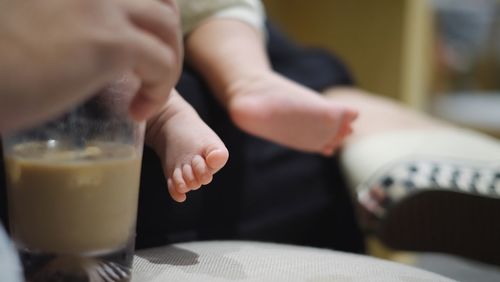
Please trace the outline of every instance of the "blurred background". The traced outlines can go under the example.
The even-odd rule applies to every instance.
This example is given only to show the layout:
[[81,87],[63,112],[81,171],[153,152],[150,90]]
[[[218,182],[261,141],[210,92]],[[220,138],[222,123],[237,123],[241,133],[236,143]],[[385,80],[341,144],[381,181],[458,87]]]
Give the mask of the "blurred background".
[[[292,38],[303,45],[324,48],[336,53],[350,68],[359,86],[373,93],[394,98],[416,109],[424,111],[457,124],[479,130],[500,139],[500,0],[288,0],[264,0],[269,18]],[[460,281],[500,281],[500,267],[457,257],[441,254],[403,252],[389,249],[373,238],[368,238],[368,244],[371,255],[406,263],[445,275]]]
[[359,86],[373,93],[393,97],[417,109],[423,110],[457,123],[484,131],[500,138],[500,1],[496,0],[335,0],[265,0],[268,16],[290,36],[304,45],[325,48],[338,54],[349,66],[354,75]]

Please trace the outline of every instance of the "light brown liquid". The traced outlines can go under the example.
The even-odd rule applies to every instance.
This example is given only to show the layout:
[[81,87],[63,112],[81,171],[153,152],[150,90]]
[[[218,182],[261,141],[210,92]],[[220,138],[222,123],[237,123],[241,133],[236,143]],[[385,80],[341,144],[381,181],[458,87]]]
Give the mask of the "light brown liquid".
[[103,252],[117,249],[124,246],[134,236],[140,173],[140,157],[131,146],[109,143],[95,144],[82,150],[74,151],[55,149],[48,150],[45,145],[38,143],[27,143],[16,146],[6,157],[6,167],[8,179],[9,215],[13,238],[20,247],[36,251],[51,253],[84,253]]

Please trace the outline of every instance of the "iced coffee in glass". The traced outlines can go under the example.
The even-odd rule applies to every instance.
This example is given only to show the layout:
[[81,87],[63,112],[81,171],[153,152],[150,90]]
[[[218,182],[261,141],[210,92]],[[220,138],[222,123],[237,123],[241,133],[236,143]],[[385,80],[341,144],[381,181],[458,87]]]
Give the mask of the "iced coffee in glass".
[[144,125],[133,121],[128,114],[129,97],[111,87],[99,93],[88,101],[57,119],[31,129],[4,137],[3,143],[6,168],[10,232],[21,257],[27,281],[130,281],[133,254],[144,129]]

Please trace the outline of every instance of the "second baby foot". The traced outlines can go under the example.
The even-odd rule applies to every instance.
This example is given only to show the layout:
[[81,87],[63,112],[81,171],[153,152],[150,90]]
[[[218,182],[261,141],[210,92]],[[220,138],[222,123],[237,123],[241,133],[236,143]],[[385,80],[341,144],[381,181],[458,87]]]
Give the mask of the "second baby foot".
[[357,117],[357,111],[333,102],[310,90],[274,73],[267,73],[253,79],[236,84],[230,90],[230,98],[228,102],[228,108],[234,122],[242,129],[252,134],[288,147],[304,151],[320,153],[327,156],[332,155],[342,142],[352,131],[351,124]]

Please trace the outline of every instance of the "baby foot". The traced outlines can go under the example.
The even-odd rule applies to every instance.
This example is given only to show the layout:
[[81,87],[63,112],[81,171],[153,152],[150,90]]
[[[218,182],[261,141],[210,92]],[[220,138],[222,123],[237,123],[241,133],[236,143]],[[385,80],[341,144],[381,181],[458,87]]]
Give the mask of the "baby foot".
[[339,105],[310,90],[274,73],[267,73],[251,80],[241,81],[229,88],[230,96],[228,107],[231,117],[237,126],[251,134],[299,150],[320,153],[327,156],[332,155],[341,144],[344,139],[352,132],[351,123],[357,118],[357,112],[347,107]]
[[201,119],[195,111],[178,93],[174,91],[162,111],[149,121],[146,136],[146,142],[152,146],[159,156],[161,160],[168,186],[168,190],[173,199],[178,202],[186,201],[186,193],[199,188],[203,185],[210,183],[214,174],[224,166],[228,159],[228,151],[220,139]]

